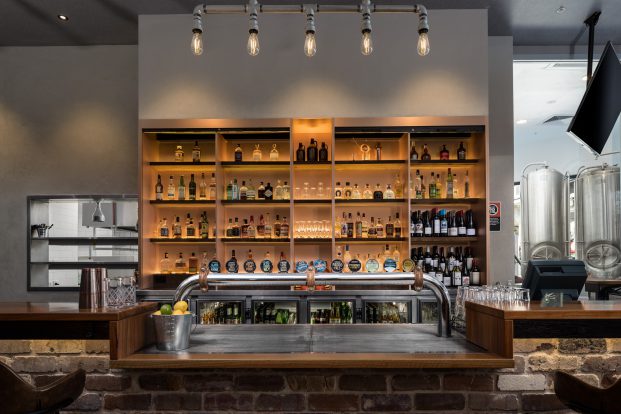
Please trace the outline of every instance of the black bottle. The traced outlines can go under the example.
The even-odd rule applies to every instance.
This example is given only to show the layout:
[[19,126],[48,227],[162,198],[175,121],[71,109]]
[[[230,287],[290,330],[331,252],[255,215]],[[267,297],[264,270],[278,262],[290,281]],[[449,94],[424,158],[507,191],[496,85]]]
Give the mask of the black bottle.
[[373,199],[376,200],[382,200],[383,198],[383,193],[378,183],[373,194]]
[[317,162],[318,160],[318,151],[316,142],[314,138],[311,138],[309,146],[307,149],[307,162]]
[[326,145],[325,142],[322,142],[321,147],[319,151],[319,161],[322,162],[327,162],[328,160],[328,150]]
[[252,252],[253,251],[249,250],[247,259],[244,263],[244,269],[246,273],[253,273],[256,269],[256,263],[253,258]]
[[228,273],[238,273],[239,268],[237,260],[235,256],[235,250],[232,250],[232,255],[230,259],[226,262],[225,266]]
[[268,182],[265,187],[264,196],[265,200],[273,200],[273,189],[270,183]]
[[303,144],[301,143],[300,142],[297,150],[296,153],[296,161],[300,162],[304,162],[305,160],[305,148]]

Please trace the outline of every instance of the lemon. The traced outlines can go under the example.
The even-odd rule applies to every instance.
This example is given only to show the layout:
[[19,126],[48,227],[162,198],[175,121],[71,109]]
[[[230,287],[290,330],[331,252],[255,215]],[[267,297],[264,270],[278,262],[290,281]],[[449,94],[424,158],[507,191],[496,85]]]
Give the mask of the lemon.
[[188,306],[187,302],[183,301],[179,301],[175,303],[173,309],[175,310],[179,310],[183,312],[187,311],[188,310]]
[[185,311],[184,314],[191,314],[191,312],[187,311]]
[[162,315],[161,311],[157,310],[159,311],[154,312],[153,315]]
[[160,311],[162,315],[171,315],[172,313],[172,308],[169,304],[165,304],[161,306]]
[[184,314],[183,311],[179,310],[174,310],[172,313],[172,315],[182,315]]

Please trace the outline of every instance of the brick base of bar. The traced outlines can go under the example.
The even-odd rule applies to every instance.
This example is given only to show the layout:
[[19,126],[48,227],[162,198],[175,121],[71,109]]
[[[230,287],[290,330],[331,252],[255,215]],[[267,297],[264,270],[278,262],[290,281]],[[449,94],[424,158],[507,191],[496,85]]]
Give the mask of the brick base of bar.
[[84,394],[65,412],[102,412],[110,410],[133,411],[168,411],[249,412],[259,411],[280,412],[402,412],[425,411],[448,412],[574,412],[564,409],[553,393],[553,371],[559,369],[569,372],[595,385],[606,386],[621,376],[621,339],[515,339],[515,368],[495,370],[227,370],[118,370],[109,368],[109,344],[107,340],[0,340],[0,359],[37,386],[47,384],[58,376],[81,367],[88,372]]

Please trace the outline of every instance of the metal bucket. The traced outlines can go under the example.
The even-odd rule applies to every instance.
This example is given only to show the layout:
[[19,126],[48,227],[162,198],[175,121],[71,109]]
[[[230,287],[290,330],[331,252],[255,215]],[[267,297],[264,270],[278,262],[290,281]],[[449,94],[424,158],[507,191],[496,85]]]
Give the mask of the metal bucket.
[[155,325],[156,341],[156,346],[158,350],[167,351],[177,351],[187,349],[189,345],[193,314],[185,314],[183,315],[151,315]]

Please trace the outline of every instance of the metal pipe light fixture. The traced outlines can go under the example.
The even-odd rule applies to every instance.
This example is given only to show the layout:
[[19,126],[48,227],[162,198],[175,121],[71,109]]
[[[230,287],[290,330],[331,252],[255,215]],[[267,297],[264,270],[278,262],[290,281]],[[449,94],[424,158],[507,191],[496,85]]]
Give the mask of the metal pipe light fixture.
[[415,11],[419,16],[419,23],[418,30],[419,36],[417,46],[417,51],[420,56],[425,56],[429,54],[430,50],[430,44],[428,35],[429,27],[426,7],[421,5],[415,5]]
[[203,30],[202,23],[202,13],[204,9],[203,5],[195,7],[193,14],[193,21],[191,47],[192,52],[195,56],[199,56],[203,53],[203,49],[202,34]]
[[250,11],[249,24],[249,35],[247,45],[247,51],[250,56],[257,56],[260,51],[259,37],[258,14],[258,4],[257,0],[250,0],[248,7]]
[[315,7],[310,5],[304,7],[306,14],[305,40],[304,45],[304,52],[307,57],[312,57],[316,54],[317,48],[315,35],[316,31],[315,22]]
[[373,51],[373,45],[371,33],[372,32],[371,21],[371,4],[370,0],[363,0],[361,5],[362,21],[361,31],[362,35],[361,40],[361,53],[366,56],[370,55]]

